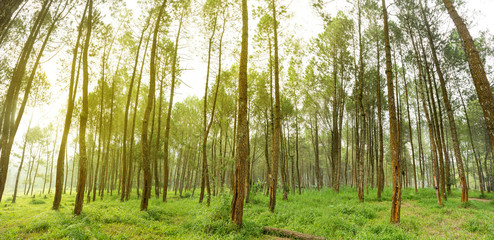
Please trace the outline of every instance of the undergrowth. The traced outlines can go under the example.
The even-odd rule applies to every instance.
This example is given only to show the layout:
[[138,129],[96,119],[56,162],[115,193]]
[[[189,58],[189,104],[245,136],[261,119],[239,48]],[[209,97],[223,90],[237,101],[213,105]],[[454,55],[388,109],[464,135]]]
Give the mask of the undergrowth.
[[[376,189],[366,190],[365,201],[359,203],[355,189],[343,188],[337,193],[330,189],[304,191],[301,195],[289,193],[288,200],[277,199],[275,213],[268,211],[269,197],[258,187],[253,187],[249,201],[245,206],[243,228],[239,228],[230,221],[230,211],[231,197],[228,193],[212,197],[210,206],[198,203],[198,196],[187,192],[182,199],[170,192],[166,204],[159,198],[151,198],[148,211],[139,211],[140,200],[134,195],[129,201],[120,202],[118,196],[105,196],[103,200],[97,198],[95,202],[84,203],[83,212],[80,216],[73,216],[74,195],[63,195],[62,205],[59,211],[51,210],[52,193],[45,198],[34,198],[26,196],[19,196],[16,203],[11,203],[11,197],[0,204],[0,239],[28,238],[33,239],[272,239],[263,234],[262,227],[266,226],[280,228],[335,239],[494,239],[494,202],[469,201],[466,205],[461,203],[459,191],[453,191],[442,206],[437,205],[434,189],[403,189],[401,215],[401,223],[396,225],[389,224],[391,189],[385,189],[381,199],[376,199]],[[477,197],[481,194],[471,190],[470,197]],[[494,195],[486,194],[484,199],[492,199]]]

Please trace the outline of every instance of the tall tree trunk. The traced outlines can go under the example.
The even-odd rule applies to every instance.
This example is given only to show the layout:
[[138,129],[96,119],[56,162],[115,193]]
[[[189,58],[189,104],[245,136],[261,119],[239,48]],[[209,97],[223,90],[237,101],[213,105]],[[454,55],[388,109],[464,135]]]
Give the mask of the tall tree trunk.
[[381,104],[382,106],[381,93],[381,84],[380,79],[381,81],[380,70],[380,49],[379,36],[380,35],[376,36],[377,64],[377,106],[378,114],[377,119],[378,117],[379,146],[377,166],[377,173],[378,171],[377,178],[377,198],[381,200],[381,195],[384,188],[384,170],[383,172],[384,164],[384,149],[383,138],[382,115],[382,109]]
[[[208,135],[207,120],[207,105],[209,82],[210,67],[211,59],[211,54],[212,46],[214,38],[216,32],[217,20],[217,13],[215,13],[213,24],[212,28],[213,28],[211,35],[209,39],[208,48],[208,56],[207,65],[206,78],[204,98],[203,109],[203,136],[201,154],[202,152],[202,161],[201,184],[201,188],[199,200],[199,203],[202,203],[204,197],[204,193],[206,184],[206,181],[209,181],[208,167],[207,160],[207,150],[206,148]],[[209,201],[208,204],[209,206]]]
[[144,114],[142,125],[142,134],[141,138],[142,150],[142,164],[144,179],[143,189],[140,208],[142,210],[140,211],[147,210],[148,205],[148,201],[151,193],[151,186],[152,182],[150,168],[150,149],[148,139],[148,126],[149,116],[154,102],[155,94],[156,72],[156,51],[158,38],[158,34],[160,26],[161,19],[164,13],[165,8],[167,0],[164,0],[162,4],[156,21],[155,26],[153,33],[153,39],[151,51],[150,68],[150,83],[148,96],[147,103]]
[[[443,99],[447,114],[449,123],[455,156],[457,163],[461,186],[462,192],[461,198],[462,202],[468,202],[468,190],[464,173],[463,164],[459,142],[456,129],[454,116],[451,104],[449,99],[447,90],[446,89],[446,85],[434,44],[431,31],[429,22],[426,17],[425,10],[422,5],[422,1],[420,1],[422,15],[427,31],[427,36],[432,53],[433,59],[440,82]],[[492,91],[491,93],[491,100],[494,101],[494,98],[492,98]],[[494,107],[494,103],[491,103],[491,107]],[[494,110],[492,112],[494,115]]]
[[[475,161],[477,165],[480,182],[480,186],[481,194],[484,195],[484,189],[483,185],[484,185],[482,178],[482,171],[480,166],[481,164],[480,160],[478,158],[472,135],[470,123],[468,113],[460,90],[458,90],[463,109],[464,109],[467,125],[469,134],[469,138],[473,153]],[[463,187],[467,188],[467,186],[465,182],[465,181],[461,182],[462,187],[462,191]],[[464,172],[463,174],[463,180],[466,180],[465,179]],[[463,167],[462,165],[461,170],[462,171],[463,171]],[[488,171],[486,168],[486,172],[488,175]],[[460,168],[459,164],[457,168]],[[461,176],[460,175],[460,179],[461,181]],[[455,156],[456,158],[456,154],[455,152]],[[461,151],[460,154],[461,156]],[[467,196],[468,198],[468,193]],[[460,173],[460,169],[459,172]],[[463,191],[462,192],[463,195]]]
[[407,109],[408,128],[409,132],[409,138],[411,146],[413,171],[414,187],[416,192],[418,191],[417,186],[416,161],[415,163],[415,153],[413,141],[413,137],[412,124],[410,114],[409,99],[408,90],[408,86],[405,71],[405,67],[401,50],[400,48],[400,54],[402,63],[403,71],[403,76],[405,92],[406,105]]
[[[483,110],[486,124],[491,146],[491,150],[492,156],[491,161],[491,165],[494,165],[494,95],[488,79],[484,69],[484,66],[480,57],[478,51],[467,27],[463,20],[459,15],[450,0],[442,0],[464,43],[465,52],[467,56],[469,67],[478,96],[480,104]],[[462,192],[462,201],[464,197]]]
[[[17,103],[19,93],[26,70],[26,66],[32,51],[34,43],[39,33],[44,20],[49,11],[49,7],[51,6],[52,0],[45,0],[43,3],[42,8],[37,17],[26,42],[19,57],[11,79],[10,84],[5,95],[3,106],[3,119],[1,136],[0,141],[1,152],[0,159],[0,201],[1,201],[5,187],[11,152],[17,129],[15,122],[14,122]],[[16,120],[20,120],[19,116]]]
[[[143,55],[143,59],[141,65],[138,81],[136,92],[134,107],[133,112],[133,117],[131,130],[130,143],[130,147],[128,172],[126,182],[125,200],[129,200],[130,196],[130,193],[132,189],[132,182],[134,169],[133,166],[134,159],[133,158],[134,142],[135,126],[137,113],[137,109],[140,92],[140,88],[141,84],[143,70],[150,38],[149,36],[146,42],[145,50]],[[140,188],[138,186],[137,188],[137,192],[139,193],[138,189]],[[139,172],[140,170],[140,164],[139,166]]]
[[[143,40],[145,31],[146,31],[150,21],[152,15],[149,15],[143,28],[139,41],[136,54],[133,70],[129,87],[125,109],[124,120],[123,138],[122,145],[123,149],[122,160],[122,175],[121,182],[122,182],[121,186],[122,188],[121,193],[121,197],[120,201],[124,201],[124,200],[127,195],[127,189],[128,191],[127,184],[127,178],[130,178],[127,173],[127,168],[130,163],[133,159],[129,159],[129,164],[127,164],[127,134],[128,118],[132,93],[134,85],[135,76],[136,76],[138,62],[141,45]],[[144,63],[144,57],[143,60]]]
[[356,109],[356,127],[357,163],[356,162],[358,171],[357,176],[357,189],[359,201],[364,202],[364,168],[363,147],[365,139],[365,128],[362,128],[362,141],[360,141],[359,129],[360,127],[359,122],[360,115],[362,115],[363,124],[365,121],[365,112],[363,108],[362,101],[364,67],[363,58],[363,44],[361,34],[361,13],[360,0],[358,0],[358,14],[359,52],[359,62],[358,83],[358,87]]
[[159,100],[158,118],[157,133],[156,144],[154,160],[153,164],[155,187],[155,194],[156,198],[159,198],[160,187],[159,184],[159,179],[158,160],[158,156],[160,140],[161,128],[162,105],[163,91],[163,83],[165,80],[165,74],[163,71],[163,77],[160,83]]
[[276,9],[275,0],[272,0],[273,25],[274,37],[274,73],[275,95],[274,118],[274,126],[272,134],[272,175],[270,187],[270,197],[269,208],[271,212],[274,212],[275,207],[276,203],[276,193],[278,173],[278,166],[280,150],[280,132],[281,126],[279,86],[279,73],[278,50],[278,41],[277,30],[278,26],[276,18]]
[[301,179],[299,165],[299,137],[298,118],[298,109],[299,108],[295,107],[295,118],[296,136],[296,166],[297,176],[298,190],[299,195],[301,195]]
[[[435,153],[436,151],[436,146],[434,136],[434,132],[433,125],[426,103],[426,99],[424,91],[425,91],[422,82],[424,77],[423,74],[422,65],[419,52],[414,39],[412,31],[410,26],[408,24],[408,31],[411,39],[415,54],[415,58],[416,62],[419,72],[418,83],[420,91],[420,95],[422,100],[423,110],[425,114],[428,125],[430,142],[431,146],[432,163],[433,167],[432,171],[433,179],[432,183],[435,189],[436,193],[437,200],[439,205],[442,205],[441,195],[439,191],[439,186],[436,178],[439,174],[437,157]],[[424,170],[425,168],[425,161],[424,163]]]
[[82,99],[82,108],[80,117],[79,140],[79,177],[77,185],[77,192],[74,210],[74,215],[79,215],[82,211],[87,168],[86,170],[86,166],[87,157],[86,152],[86,128],[88,117],[88,96],[89,74],[88,57],[88,53],[92,28],[93,0],[88,0],[89,7],[88,8],[88,17],[87,30],[83,54],[83,81],[82,92],[83,90]]
[[319,149],[319,136],[318,119],[317,117],[318,113],[316,112],[314,116],[315,116],[315,120],[314,118],[315,124],[314,144],[315,163],[314,161],[314,163],[317,188],[319,191],[323,186],[321,172],[320,166]]
[[332,107],[332,121],[331,144],[331,173],[331,181],[334,191],[339,192],[339,187],[337,179],[338,173],[337,175],[338,170],[337,167],[338,161],[341,161],[341,159],[338,159],[338,142],[339,132],[338,125],[339,103],[338,105],[339,100],[337,84],[337,67],[336,54],[334,54],[333,65],[333,75],[334,93]]
[[168,104],[167,116],[165,122],[164,145],[164,171],[163,194],[163,201],[166,201],[168,184],[168,176],[169,172],[168,168],[169,162],[169,144],[170,124],[173,104],[173,100],[175,88],[176,80],[176,63],[178,50],[178,46],[182,25],[184,12],[187,10],[183,9],[180,18],[179,22],[179,26],[176,37],[175,42],[175,47],[172,59],[171,74],[172,80],[170,92],[170,96]]
[[248,86],[247,81],[248,44],[248,17],[247,0],[242,0],[242,37],[240,59],[238,89],[238,127],[236,136],[238,144],[237,145],[234,188],[230,215],[231,219],[238,227],[242,227],[244,198],[245,190],[246,161],[248,157],[248,132],[247,109],[247,90]]
[[24,160],[25,155],[25,151],[27,144],[28,135],[30,130],[32,118],[32,114],[29,123],[28,128],[25,135],[24,140],[24,144],[23,144],[21,160],[18,170],[16,178],[16,180],[14,188],[14,192],[12,200],[12,203],[15,203],[16,199],[17,193],[18,184]]
[[396,224],[400,222],[401,194],[400,168],[399,163],[399,154],[400,150],[399,147],[398,130],[397,126],[395,105],[392,68],[391,61],[391,49],[389,39],[388,16],[385,0],[382,0],[384,27],[385,50],[386,56],[386,73],[388,93],[389,116],[390,128],[390,143],[392,167],[392,178],[393,180],[392,193],[391,222]]

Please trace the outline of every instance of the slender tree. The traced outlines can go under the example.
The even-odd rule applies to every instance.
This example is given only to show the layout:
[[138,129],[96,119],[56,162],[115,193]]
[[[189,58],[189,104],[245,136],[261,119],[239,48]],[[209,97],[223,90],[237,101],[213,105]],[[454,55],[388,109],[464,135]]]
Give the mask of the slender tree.
[[280,150],[280,143],[281,119],[280,102],[279,79],[279,70],[278,47],[278,33],[277,31],[278,27],[276,15],[276,9],[275,0],[272,0],[273,25],[274,45],[274,73],[275,95],[274,118],[274,125],[272,141],[272,170],[270,188],[270,199],[269,208],[271,212],[274,212],[275,207],[276,203],[276,193],[278,173],[278,166]]
[[[427,18],[426,13],[421,0],[420,2],[421,12],[426,28],[427,32],[427,36],[432,54],[433,60],[437,74],[439,78],[441,90],[442,91],[443,101],[445,106],[450,128],[451,136],[453,143],[453,147],[457,164],[462,194],[461,195],[461,202],[468,202],[468,189],[464,172],[462,157],[456,127],[454,115],[451,104],[449,98],[444,77],[437,53],[436,48],[434,43],[430,26],[429,22]],[[492,115],[494,117],[494,110]],[[493,108],[494,105],[490,104]],[[491,99],[494,101],[494,98]],[[491,96],[492,98],[492,91]]]
[[[480,104],[483,110],[485,122],[486,124],[491,146],[490,149],[492,154],[491,165],[494,163],[494,95],[485,71],[483,64],[476,46],[467,27],[462,18],[461,18],[450,0],[442,0],[462,39],[469,66],[470,71],[476,91],[478,95]],[[462,193],[462,201],[467,201],[469,196],[463,196],[463,190]]]
[[150,197],[152,180],[151,175],[149,157],[150,159],[150,150],[148,138],[148,125],[149,117],[154,101],[155,96],[156,74],[156,51],[157,47],[158,35],[161,19],[164,13],[166,5],[167,0],[164,0],[161,6],[155,25],[153,33],[153,40],[151,49],[150,70],[150,83],[148,96],[147,103],[144,114],[142,125],[141,141],[142,149],[142,165],[144,176],[144,180],[142,196],[140,210],[147,210],[149,197]]
[[77,91],[76,85],[74,82],[78,51],[80,42],[82,35],[83,23],[87,11],[88,5],[87,3],[85,9],[78,27],[78,33],[76,43],[73,50],[70,81],[69,86],[69,91],[67,103],[67,110],[65,118],[64,129],[62,135],[62,139],[60,145],[57,161],[56,177],[55,186],[55,195],[52,209],[56,210],[59,208],[62,196],[62,192],[64,172],[64,156],[66,155],[68,135],[69,133],[72,120],[76,91]]
[[247,82],[248,44],[248,17],[247,0],[242,0],[241,4],[242,14],[242,35],[238,84],[238,119],[236,135],[237,142],[235,163],[235,169],[233,195],[230,214],[231,219],[237,226],[241,227],[243,222],[243,212],[245,188],[246,166],[248,155],[248,131],[247,108],[247,90],[248,86]]
[[93,0],[88,0],[88,9],[87,30],[85,38],[84,48],[82,58],[83,56],[83,74],[82,97],[82,108],[80,116],[79,137],[79,175],[77,185],[77,192],[74,210],[74,215],[80,215],[82,211],[84,197],[84,193],[86,180],[86,171],[87,173],[86,164],[87,160],[86,145],[86,129],[88,117],[88,94],[89,76],[88,55],[90,40],[92,29],[93,7]]
[[400,223],[401,195],[401,185],[400,174],[399,155],[400,153],[398,135],[398,130],[396,116],[396,111],[394,95],[393,78],[391,59],[391,50],[389,38],[388,15],[385,0],[382,0],[383,13],[384,29],[385,50],[386,60],[386,76],[387,80],[389,113],[390,135],[391,163],[392,161],[392,196],[391,219],[391,223],[395,224]]
[[166,201],[169,173],[168,167],[169,163],[169,146],[170,124],[172,111],[174,94],[176,82],[177,62],[178,45],[184,16],[186,13],[189,2],[184,2],[182,8],[179,21],[179,25],[175,41],[174,50],[172,58],[171,73],[172,83],[171,81],[170,95],[168,103],[168,107],[167,116],[165,122],[164,145],[164,166],[163,201]]

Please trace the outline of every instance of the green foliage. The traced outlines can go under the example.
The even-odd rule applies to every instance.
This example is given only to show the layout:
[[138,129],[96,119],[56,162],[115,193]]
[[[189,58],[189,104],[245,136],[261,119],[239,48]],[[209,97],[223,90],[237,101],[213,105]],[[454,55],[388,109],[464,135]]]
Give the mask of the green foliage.
[[[462,208],[459,191],[454,191],[444,203],[444,207],[438,207],[433,189],[420,189],[417,193],[412,189],[403,189],[402,199],[401,222],[398,226],[389,223],[389,213],[391,189],[385,188],[381,202],[376,199],[376,189],[370,189],[363,204],[357,200],[355,189],[342,188],[338,194],[328,188],[320,191],[305,190],[302,195],[288,195],[289,201],[278,200],[275,212],[271,213],[267,208],[269,200],[262,189],[251,190],[250,201],[245,206],[243,228],[239,229],[230,220],[230,210],[231,196],[227,194],[220,194],[212,199],[210,207],[197,203],[197,194],[188,198],[179,198],[169,193],[170,199],[165,203],[156,198],[150,199],[148,211],[139,211],[140,200],[133,195],[130,200],[122,203],[117,196],[106,196],[103,201],[99,200],[84,205],[83,214],[77,217],[72,216],[74,196],[64,195],[61,211],[52,211],[48,203],[28,197],[20,196],[15,204],[3,204],[0,208],[0,239],[28,238],[33,239],[215,239],[266,239],[262,231],[262,226],[276,227],[314,235],[322,236],[331,239],[492,239],[494,231],[492,220],[494,216],[494,204],[471,200],[468,206]],[[478,196],[478,192],[472,191],[471,196]],[[488,199],[493,198],[492,194],[487,194]],[[48,195],[48,199],[52,199],[53,195]]]
[[42,200],[33,199],[28,203],[30,204],[37,205],[41,204],[45,204],[46,203]]

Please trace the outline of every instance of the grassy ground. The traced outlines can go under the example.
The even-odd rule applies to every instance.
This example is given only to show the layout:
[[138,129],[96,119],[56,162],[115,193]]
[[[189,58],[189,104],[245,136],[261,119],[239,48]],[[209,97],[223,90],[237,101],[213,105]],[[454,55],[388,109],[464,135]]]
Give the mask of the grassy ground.
[[[166,204],[155,198],[150,200],[149,209],[146,213],[139,210],[140,199],[134,198],[122,204],[117,196],[106,196],[104,201],[99,200],[84,205],[82,216],[74,217],[72,213],[75,199],[74,195],[64,195],[60,212],[51,210],[53,195],[30,197],[20,196],[15,204],[11,204],[11,198],[6,198],[0,205],[0,239],[23,239],[27,238],[40,239],[271,239],[262,233],[262,226],[277,227],[326,237],[330,239],[494,239],[494,202],[471,201],[467,204],[461,204],[458,190],[454,191],[442,207],[437,206],[434,190],[430,189],[422,189],[417,193],[412,189],[404,189],[402,197],[401,224],[397,226],[389,225],[391,189],[385,189],[382,201],[376,201],[376,191],[370,190],[364,203],[359,203],[355,189],[343,188],[338,195],[331,190],[307,191],[300,195],[289,195],[289,201],[278,200],[275,213],[270,213],[268,209],[269,198],[260,193],[251,195],[251,202],[247,204],[244,213],[244,227],[239,231],[229,221],[230,195],[214,196],[210,207],[198,204],[197,196],[179,199],[169,192],[170,199]],[[470,197],[479,197],[479,192],[471,192]],[[494,198],[494,195],[486,195],[487,199]]]

